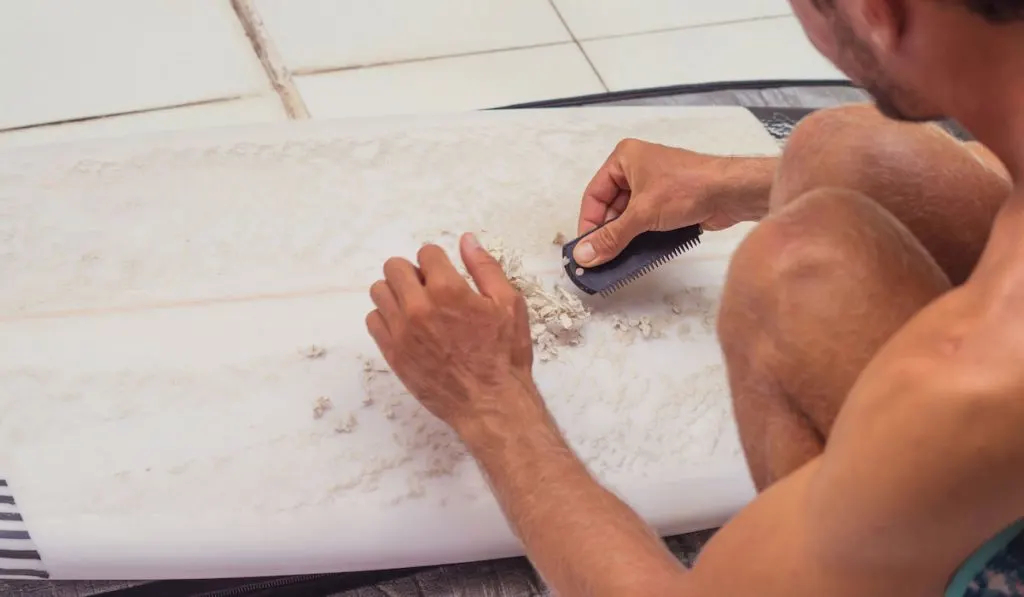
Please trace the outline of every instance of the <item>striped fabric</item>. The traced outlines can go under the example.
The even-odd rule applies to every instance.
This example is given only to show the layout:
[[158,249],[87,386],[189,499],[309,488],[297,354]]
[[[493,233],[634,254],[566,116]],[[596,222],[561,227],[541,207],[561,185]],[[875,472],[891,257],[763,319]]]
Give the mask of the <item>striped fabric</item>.
[[41,558],[28,532],[7,481],[0,477],[0,579],[9,578],[29,579],[33,578],[42,579],[50,578],[45,569]]

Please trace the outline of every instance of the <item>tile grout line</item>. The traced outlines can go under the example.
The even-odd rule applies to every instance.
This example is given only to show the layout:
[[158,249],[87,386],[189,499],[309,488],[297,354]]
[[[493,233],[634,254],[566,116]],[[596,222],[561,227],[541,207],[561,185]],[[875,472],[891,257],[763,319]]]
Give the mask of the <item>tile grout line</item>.
[[553,0],[548,0],[551,7],[563,25],[565,29],[569,34],[573,42],[582,54],[603,88],[606,92],[610,92],[611,90],[598,70],[590,57],[587,53],[561,13]]
[[605,35],[600,35],[593,37],[580,38],[579,42],[587,42],[600,41],[674,32],[695,29],[701,29],[750,22],[755,22],[786,19],[793,18],[792,12],[787,14],[767,15],[737,19],[694,24],[631,32]]
[[231,4],[269,79],[274,90],[278,95],[290,120],[304,120],[310,118],[310,113],[295,84],[291,74],[268,34],[261,18],[254,5],[254,0],[231,0]]
[[69,124],[97,121],[104,119],[155,113],[179,109],[233,102],[237,100],[243,100],[264,97],[263,95],[251,94],[247,95],[233,96],[193,101],[150,108],[145,108],[88,116],[68,118],[59,120],[43,122],[0,129],[0,133],[15,132]]
[[359,70],[443,60],[526,50],[561,46],[574,44],[570,41],[558,41],[556,42],[545,42],[520,46],[515,46],[437,55],[423,57],[398,59],[389,61],[373,62],[346,66],[326,67],[312,67],[296,69],[293,74],[297,76],[315,75]]
[[730,21],[706,23],[611,35],[577,39],[556,8],[556,12],[571,37],[570,41],[545,42],[526,45],[505,47],[413,58],[408,58],[343,66],[298,68],[288,74],[292,76],[309,76],[367,69],[475,56],[567,45],[577,45],[601,82],[604,86],[603,79],[582,47],[582,42],[589,42],[640,36],[741,23],[785,18],[792,15],[773,15],[732,20]]

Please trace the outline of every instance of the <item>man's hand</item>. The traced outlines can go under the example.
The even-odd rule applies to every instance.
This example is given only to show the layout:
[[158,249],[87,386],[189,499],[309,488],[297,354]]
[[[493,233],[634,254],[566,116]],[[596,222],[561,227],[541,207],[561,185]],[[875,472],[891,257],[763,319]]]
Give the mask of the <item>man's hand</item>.
[[585,190],[579,219],[578,236],[606,222],[611,222],[576,247],[573,255],[580,265],[588,267],[607,262],[616,256],[639,234],[651,230],[665,231],[700,223],[705,230],[721,230],[746,219],[758,219],[767,208],[767,200],[775,163],[775,159],[717,157],[627,138],[620,142]]
[[368,328],[394,372],[424,406],[455,429],[483,470],[504,513],[538,569],[557,594],[570,596],[681,595],[686,572],[655,535],[624,503],[597,483],[567,445],[545,407],[532,379],[532,348],[525,302],[508,281],[499,264],[468,234],[461,239],[461,256],[480,293],[474,292],[438,246],[423,246],[418,255],[419,268],[404,259],[393,258],[384,265],[385,279],[371,286],[371,296],[377,308],[367,316]]
[[[543,411],[543,406],[532,385],[532,349],[527,310],[523,299],[507,279],[498,262],[470,235],[464,235],[460,244],[462,258],[479,291],[475,291],[455,268],[443,250],[435,245],[424,246],[418,253],[419,268],[405,259],[393,258],[384,264],[384,279],[374,284],[369,292],[376,307],[367,317],[367,326],[387,362],[413,395],[429,410],[461,434],[467,425],[473,425],[490,415],[523,408]],[[514,404],[527,396],[529,404]]]

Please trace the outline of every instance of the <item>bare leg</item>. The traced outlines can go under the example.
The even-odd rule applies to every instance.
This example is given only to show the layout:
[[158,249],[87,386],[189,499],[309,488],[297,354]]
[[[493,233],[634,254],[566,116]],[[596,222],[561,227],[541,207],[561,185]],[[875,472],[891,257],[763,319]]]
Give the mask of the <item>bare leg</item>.
[[882,344],[919,309],[950,287],[948,279],[911,233],[878,204],[852,191],[824,189],[810,192],[769,217],[747,237],[733,258],[719,317],[719,334],[727,364],[735,411],[748,462],[758,488],[762,489],[821,452],[839,407],[860,372]]
[[740,247],[732,261],[719,319],[719,334],[727,362],[737,421],[755,482],[761,490],[820,453],[850,387],[881,345],[924,305],[968,276],[980,255],[996,212],[1011,188],[995,160],[960,143],[935,127],[890,123],[871,108],[851,107],[811,115],[793,134],[781,160],[771,199],[771,212]]
[[835,187],[858,191],[882,205],[907,227],[941,266],[955,286],[967,279],[980,257],[996,214],[1009,195],[1012,187],[1005,169],[988,150],[977,144],[962,144],[937,126],[894,122],[882,116],[872,106],[849,106],[815,113],[804,120],[794,131],[784,152],[771,193],[771,211],[777,211],[806,192],[823,187]]

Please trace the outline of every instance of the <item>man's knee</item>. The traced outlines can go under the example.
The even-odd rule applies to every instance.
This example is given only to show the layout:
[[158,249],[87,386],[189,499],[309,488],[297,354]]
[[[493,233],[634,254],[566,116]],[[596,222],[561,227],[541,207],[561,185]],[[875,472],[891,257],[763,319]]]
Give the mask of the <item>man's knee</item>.
[[[718,325],[719,334],[724,348],[736,342],[742,346],[742,339],[758,329],[778,330],[778,317],[789,317],[793,310],[825,308],[832,292],[842,294],[853,287],[865,293],[872,286],[891,283],[898,287],[904,275],[923,282],[929,293],[949,285],[946,277],[913,235],[887,211],[870,198],[850,189],[818,188],[802,195],[760,223],[736,250],[730,265]],[[890,263],[896,257],[901,265]]]
[[782,304],[797,285],[831,274],[850,258],[842,232],[834,229],[820,216],[850,210],[848,203],[867,201],[851,191],[829,189],[810,192],[761,222],[744,240],[734,254],[730,264],[718,321],[718,334],[727,359],[736,358],[752,349],[763,350],[764,343],[752,342],[753,338],[777,328],[775,320]]
[[[872,200],[857,192],[848,189],[820,187],[805,193],[765,219],[747,236],[733,255],[726,286],[727,292],[754,285],[760,289],[775,289],[796,279],[806,278],[811,272],[832,273],[836,268],[850,270],[851,260],[860,261],[859,255],[863,247],[859,246],[858,238],[869,232],[859,227],[864,220],[875,222],[891,218]],[[761,298],[772,298],[770,294]]]
[[901,123],[888,119],[870,105],[859,104],[820,110],[807,116],[795,127],[784,148],[771,197],[772,209],[776,210],[808,192],[821,187],[844,187],[874,196],[877,189],[871,182],[897,179],[906,184],[906,179],[925,174],[925,168],[918,167],[924,148],[960,152],[959,142],[935,125]]
[[926,250],[937,260],[954,284],[960,284],[970,275],[984,247],[994,218],[1010,193],[1010,184],[984,154],[984,148],[974,148],[959,142],[936,125],[895,122],[884,117],[871,106],[850,106],[817,112],[807,117],[794,131],[784,151],[771,192],[770,213],[778,213],[810,191],[829,187],[850,189],[869,197],[890,213],[918,238]]
[[[793,417],[790,423],[804,429],[802,444],[812,445],[814,437],[827,438],[843,399],[866,363],[893,332],[925,304],[950,286],[943,273],[915,238],[890,213],[866,196],[846,189],[821,188],[805,194],[761,222],[737,249],[730,265],[718,319],[718,336],[729,374],[733,404],[742,428],[758,437],[756,418],[769,407]],[[788,470],[793,460],[784,458],[774,464]],[[806,456],[806,451],[798,450],[794,454]]]

